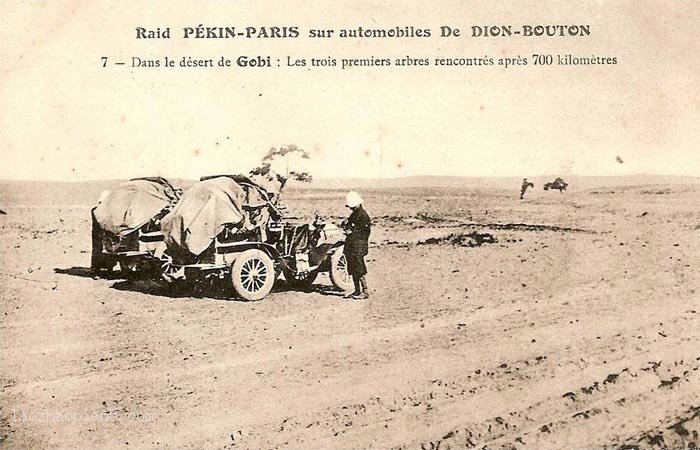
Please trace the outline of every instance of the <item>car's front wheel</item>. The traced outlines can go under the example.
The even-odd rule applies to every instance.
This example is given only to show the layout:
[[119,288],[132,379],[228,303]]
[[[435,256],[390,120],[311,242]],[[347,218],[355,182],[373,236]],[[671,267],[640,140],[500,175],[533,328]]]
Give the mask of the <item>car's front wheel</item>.
[[347,259],[344,253],[344,247],[337,248],[331,256],[330,278],[332,283],[335,287],[344,291],[349,291],[354,289],[353,281],[348,271],[348,264]]
[[248,300],[259,300],[265,297],[271,290],[274,284],[276,274],[273,262],[269,256],[261,250],[251,249],[243,252],[238,256],[232,265],[230,274],[234,290],[242,298]]

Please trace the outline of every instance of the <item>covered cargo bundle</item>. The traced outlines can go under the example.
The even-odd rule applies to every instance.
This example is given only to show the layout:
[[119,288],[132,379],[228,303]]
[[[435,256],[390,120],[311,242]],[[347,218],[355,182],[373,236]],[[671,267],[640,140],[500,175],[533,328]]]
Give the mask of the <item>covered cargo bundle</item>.
[[244,206],[246,199],[246,191],[231,177],[222,176],[203,180],[186,191],[175,208],[162,219],[161,227],[168,250],[176,260],[186,260],[188,256],[198,256],[210,247],[213,241],[224,229],[228,225],[242,227],[245,219]]
[[94,210],[94,218],[101,229],[118,236],[124,236],[142,227],[178,200],[179,194],[164,178],[138,178],[122,184],[110,192]]
[[92,247],[91,268],[98,273],[106,271],[111,272],[119,262],[120,271],[132,274],[151,271],[157,257],[165,248],[160,230],[160,221],[178,200],[181,191],[176,189],[161,177],[132,179],[109,192],[103,192],[97,206],[91,210],[92,222]]

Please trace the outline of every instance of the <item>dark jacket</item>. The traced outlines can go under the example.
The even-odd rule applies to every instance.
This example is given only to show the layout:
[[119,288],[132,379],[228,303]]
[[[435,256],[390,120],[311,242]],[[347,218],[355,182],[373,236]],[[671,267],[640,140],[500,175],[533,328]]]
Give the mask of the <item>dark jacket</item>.
[[344,253],[354,255],[367,255],[368,251],[368,243],[371,230],[371,220],[369,216],[361,205],[354,209],[352,213],[345,222],[344,228],[349,233],[346,238]]

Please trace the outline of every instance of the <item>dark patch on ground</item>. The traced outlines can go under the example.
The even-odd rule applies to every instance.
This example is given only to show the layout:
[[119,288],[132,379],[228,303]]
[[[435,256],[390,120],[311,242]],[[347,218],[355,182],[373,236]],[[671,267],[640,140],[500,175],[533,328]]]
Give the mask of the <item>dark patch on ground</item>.
[[443,237],[437,237],[431,238],[418,242],[418,245],[449,245],[467,247],[478,247],[484,244],[493,244],[498,242],[497,238],[488,233],[472,232],[468,234],[462,233],[453,233]]
[[699,448],[697,444],[700,440],[700,434],[697,429],[698,423],[698,419],[700,419],[700,407],[692,406],[682,415],[673,419],[671,423],[664,429],[660,427],[655,429],[646,431],[635,438],[630,439],[629,442],[617,448],[620,450],[642,449],[659,449],[680,448],[695,449]]
[[[575,233],[598,234],[594,231],[576,228],[542,224],[514,223],[487,223],[467,221],[455,218],[430,216],[426,214],[418,214],[414,216],[389,216],[387,215],[379,217],[379,222],[386,222],[398,224],[404,223],[413,225],[413,228],[422,228],[425,224],[429,224],[435,227],[462,227],[460,226],[485,228],[497,230],[524,231],[548,231],[570,233]],[[416,222],[424,222],[417,225]]]
[[499,230],[532,231],[547,231],[562,232],[579,233],[596,234],[595,231],[581,229],[568,227],[562,227],[549,225],[539,224],[515,223],[487,223],[483,224],[479,223],[468,224],[470,225]]
[[675,376],[668,380],[661,380],[659,387],[667,387],[671,388],[673,385],[679,381],[680,381],[680,378],[676,376]]

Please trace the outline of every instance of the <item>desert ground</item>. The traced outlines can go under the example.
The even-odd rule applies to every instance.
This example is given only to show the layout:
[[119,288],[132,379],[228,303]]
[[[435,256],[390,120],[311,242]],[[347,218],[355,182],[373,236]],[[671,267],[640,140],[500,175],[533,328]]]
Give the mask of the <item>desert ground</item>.
[[[325,274],[306,292],[291,290],[281,278],[267,299],[249,303],[215,293],[171,289],[154,281],[93,278],[90,273],[90,206],[109,182],[83,185],[2,182],[0,190],[0,278],[0,448],[347,449],[489,449],[696,448],[700,440],[700,184],[602,186],[571,189],[564,193],[543,191],[540,184],[520,202],[517,184],[511,189],[469,187],[364,189],[365,203],[374,223],[368,260],[371,299],[347,300],[333,291]],[[317,211],[335,221],[343,217],[343,189],[295,189],[286,193],[285,203],[304,218]]]

